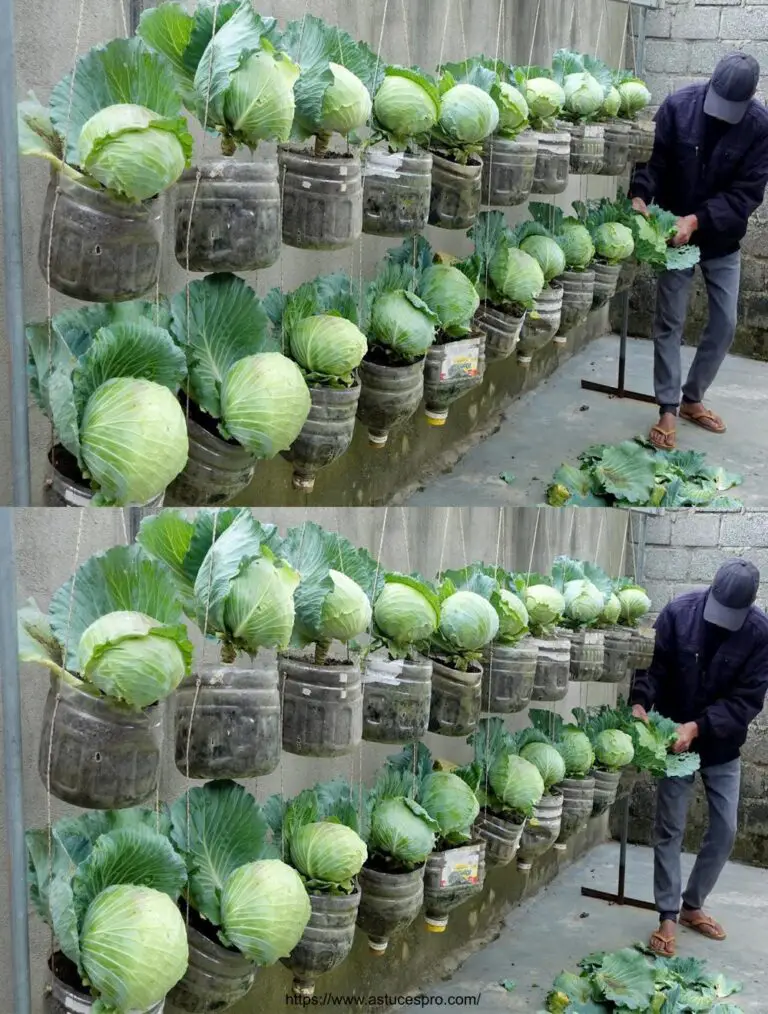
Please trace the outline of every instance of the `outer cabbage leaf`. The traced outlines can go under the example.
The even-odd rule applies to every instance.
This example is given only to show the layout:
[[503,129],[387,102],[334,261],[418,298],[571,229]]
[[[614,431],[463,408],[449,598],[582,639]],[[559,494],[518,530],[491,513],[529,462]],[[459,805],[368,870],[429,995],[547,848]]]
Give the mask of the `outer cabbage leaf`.
[[606,491],[620,500],[636,504],[647,504],[654,486],[655,478],[655,469],[652,456],[634,441],[626,441],[616,446],[607,448],[595,470],[596,476]]
[[655,990],[655,981],[653,971],[645,957],[636,950],[629,948],[605,956],[600,968],[594,974],[595,983],[605,999],[621,1005],[629,1011],[646,1011]]

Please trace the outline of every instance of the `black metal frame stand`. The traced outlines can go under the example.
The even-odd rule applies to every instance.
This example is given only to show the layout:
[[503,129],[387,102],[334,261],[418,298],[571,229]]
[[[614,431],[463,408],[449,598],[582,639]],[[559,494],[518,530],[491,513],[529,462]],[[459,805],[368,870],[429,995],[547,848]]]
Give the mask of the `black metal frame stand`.
[[625,893],[627,851],[629,828],[630,800],[629,796],[625,796],[620,802],[622,809],[619,870],[617,893],[612,893],[586,887],[580,888],[582,896],[604,901],[621,906],[628,906],[650,911],[656,911],[656,905],[652,902],[627,897]]
[[630,294],[628,290],[622,294],[623,303],[622,312],[622,324],[619,347],[619,356],[618,377],[616,387],[587,380],[581,380],[582,389],[603,393],[613,397],[629,399],[645,403],[656,404],[656,399],[653,395],[627,390],[625,386],[627,341],[629,324]]

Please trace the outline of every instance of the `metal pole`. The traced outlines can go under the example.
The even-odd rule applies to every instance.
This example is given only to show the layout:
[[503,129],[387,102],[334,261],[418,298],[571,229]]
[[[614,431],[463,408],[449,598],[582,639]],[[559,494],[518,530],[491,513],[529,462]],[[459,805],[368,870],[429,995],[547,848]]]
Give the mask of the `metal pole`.
[[6,916],[11,928],[11,956],[15,1014],[31,1014],[31,996],[28,933],[27,862],[24,834],[23,795],[23,767],[20,684],[18,669],[18,648],[16,622],[16,598],[13,535],[13,509],[0,507],[0,560],[5,578],[0,583],[0,687],[2,706],[5,812],[8,858],[7,867],[10,871],[9,906]]
[[135,36],[143,9],[143,0],[129,0],[129,25],[131,34]]
[[21,216],[21,198],[15,73],[14,0],[0,0],[0,178],[2,191],[4,262],[4,322],[9,344],[13,502],[17,506],[30,506],[31,488],[27,399],[27,358],[23,301],[24,288]]
[[627,851],[629,828],[630,802],[629,796],[625,796],[621,803],[622,807],[619,870],[617,894],[618,894],[618,904],[623,905],[625,900],[626,868],[627,860]]

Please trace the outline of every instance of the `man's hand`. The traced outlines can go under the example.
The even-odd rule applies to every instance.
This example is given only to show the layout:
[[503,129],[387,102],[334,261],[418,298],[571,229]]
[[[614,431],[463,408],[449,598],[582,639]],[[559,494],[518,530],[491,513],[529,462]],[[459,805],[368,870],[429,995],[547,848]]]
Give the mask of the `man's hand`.
[[648,209],[645,201],[642,198],[636,197],[632,200],[632,206],[635,211],[647,217],[648,213]]
[[699,732],[698,725],[694,722],[689,722],[678,727],[677,732],[677,740],[672,748],[673,753],[678,754],[689,750],[693,742],[698,736]]
[[643,706],[639,704],[635,704],[632,708],[632,713],[635,718],[643,722],[648,723],[648,716],[646,710]]
[[694,215],[690,215],[678,219],[676,225],[676,233],[671,242],[672,246],[677,247],[687,244],[690,240],[692,236],[698,229],[698,218]]

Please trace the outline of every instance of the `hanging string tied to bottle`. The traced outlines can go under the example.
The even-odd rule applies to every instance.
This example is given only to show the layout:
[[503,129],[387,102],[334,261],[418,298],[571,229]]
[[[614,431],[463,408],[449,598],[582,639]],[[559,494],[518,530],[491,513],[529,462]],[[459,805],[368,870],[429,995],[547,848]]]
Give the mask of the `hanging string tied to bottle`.
[[[369,641],[368,650],[370,650],[370,643],[373,639],[374,633],[373,607],[377,594],[381,572],[381,564],[388,519],[389,508],[387,505],[383,512],[382,523],[376,559],[376,567],[371,595],[371,617],[368,630]],[[359,826],[362,826],[364,807],[364,794],[362,773],[363,769],[362,756],[363,747],[361,742],[358,748],[357,755],[359,763],[358,770],[358,816]]]

